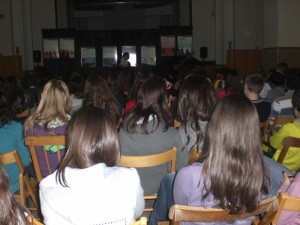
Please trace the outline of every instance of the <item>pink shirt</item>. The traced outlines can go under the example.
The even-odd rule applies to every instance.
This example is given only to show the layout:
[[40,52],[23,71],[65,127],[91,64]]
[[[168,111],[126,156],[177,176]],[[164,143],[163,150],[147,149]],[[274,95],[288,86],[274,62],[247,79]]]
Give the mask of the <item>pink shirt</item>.
[[[277,225],[293,225],[300,224],[300,214],[299,212],[295,212],[284,210],[282,210],[282,211],[277,222]],[[289,196],[298,197],[300,197],[300,173],[297,173],[296,177],[295,177],[292,182],[289,186],[283,184],[278,191],[278,194],[283,191],[286,191]]]

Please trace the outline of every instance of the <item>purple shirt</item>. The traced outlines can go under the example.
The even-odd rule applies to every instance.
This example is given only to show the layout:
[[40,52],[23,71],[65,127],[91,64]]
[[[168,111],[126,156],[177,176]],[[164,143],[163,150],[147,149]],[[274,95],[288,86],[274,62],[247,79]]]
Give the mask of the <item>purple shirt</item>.
[[[193,206],[199,206],[211,208],[220,208],[215,202],[214,196],[210,194],[203,202],[201,197],[205,194],[204,183],[204,178],[205,177],[201,176],[203,165],[202,163],[194,163],[191,165],[187,166],[180,169],[175,179],[173,191],[174,200],[175,204]],[[180,223],[183,225],[190,225],[194,224],[201,225],[216,224],[225,225],[230,224],[239,225],[243,224],[244,225],[250,225],[254,217],[248,217],[250,218],[240,220],[232,221],[228,221],[216,223],[204,222],[201,223],[185,222]]]
[[[48,128],[48,130],[46,130],[43,126],[39,125],[35,125],[32,130],[31,128],[26,131],[26,136],[50,136],[61,135],[65,135],[67,129],[67,125],[63,125],[56,128]],[[47,167],[45,155],[41,146],[37,146],[39,147],[36,147],[36,151],[41,170],[41,173],[43,178],[49,175],[49,172]],[[57,168],[59,163],[57,153],[54,153],[50,151],[47,151],[47,153],[48,159],[50,163],[51,171],[54,172]],[[63,158],[65,154],[65,150],[61,150],[60,152],[61,156],[61,160]]]

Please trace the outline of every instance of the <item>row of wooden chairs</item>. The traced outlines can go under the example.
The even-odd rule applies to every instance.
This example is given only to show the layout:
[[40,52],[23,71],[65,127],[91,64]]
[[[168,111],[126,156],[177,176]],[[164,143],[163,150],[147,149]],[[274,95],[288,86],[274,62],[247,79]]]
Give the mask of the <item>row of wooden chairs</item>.
[[255,219],[252,224],[259,225],[276,225],[282,210],[294,211],[300,213],[300,198],[292,197],[288,196],[286,192],[281,192],[279,198],[275,197],[275,196],[262,201],[254,212],[249,213],[245,213],[238,215],[230,214],[228,210],[206,208],[200,207],[196,207],[177,205],[172,206],[169,212],[169,217],[172,225],[179,225],[182,221],[189,222],[213,222],[230,221],[234,220],[247,218],[253,216],[257,217],[263,214],[262,219]]
[[[164,164],[170,162],[170,172],[175,173],[176,157],[176,148],[174,147],[162,153],[149,156],[128,156],[122,155],[119,164],[120,166],[127,167],[141,168],[152,167]],[[47,145],[56,146],[58,150],[60,145],[66,145],[66,140],[65,136],[38,136],[40,137],[34,136],[29,136],[25,138],[25,143],[29,148],[32,158],[34,168],[36,173],[37,179],[39,182],[42,180],[41,169],[39,161],[35,150],[37,146],[41,146],[45,149]],[[51,170],[50,162],[48,160],[47,153],[45,150],[44,152],[47,166],[49,175],[55,171]],[[154,201],[157,197],[156,193],[152,195],[146,195],[145,198],[146,201],[150,200]],[[145,211],[152,211],[152,207],[147,207],[149,208],[145,208]],[[61,158],[58,158],[59,163],[61,160]]]
[[[176,148],[173,148],[163,153],[150,156],[122,156],[120,162],[120,166],[141,168],[139,167],[149,167],[158,165],[170,162],[170,171],[175,173],[176,155]],[[25,200],[29,195],[32,199],[37,209],[37,203],[35,195],[35,187],[31,183],[29,178],[25,171],[25,170],[17,151],[13,151],[13,152],[1,155],[1,159],[4,163],[8,163],[16,162],[20,169],[20,198],[21,202],[25,205]],[[37,145],[43,146],[55,143],[55,145],[65,145],[65,136],[52,136],[50,137],[26,137],[26,143],[29,147],[32,154],[36,157],[36,161],[34,161],[34,166],[37,173],[39,165],[34,148]],[[194,210],[193,207],[183,206],[173,206],[170,212],[169,216],[172,221],[183,220],[190,218],[185,216],[183,217],[177,215],[190,215],[195,219],[200,218],[193,215],[195,210],[199,212],[205,210],[200,207],[196,207]],[[220,216],[221,215],[226,215],[229,213],[227,211],[213,209],[213,215],[220,211],[219,217],[223,220],[224,218]],[[266,202],[262,202],[263,205],[270,203],[270,205],[275,204],[273,201],[275,199],[270,199]],[[145,200],[152,199],[156,199],[156,194],[151,196],[145,196]],[[207,214],[212,209],[207,209],[201,217],[201,218]],[[259,208],[254,213],[260,214],[260,210],[266,206]],[[284,197],[280,197],[281,201],[287,198],[286,194]],[[199,158],[199,151],[197,151],[195,155]],[[245,218],[253,215],[247,214]],[[146,211],[150,211],[153,209],[146,209]],[[229,220],[235,219],[232,216]],[[264,223],[258,223],[261,224],[266,224]],[[205,220],[204,222],[209,222]]]
[[38,182],[34,179],[30,179],[29,175],[27,173],[23,164],[20,156],[17,150],[13,150],[13,151],[3,154],[0,155],[0,158],[3,165],[8,165],[14,163],[16,163],[20,171],[19,177],[19,181],[20,187],[19,192],[15,193],[16,196],[22,204],[26,207],[26,200],[29,196],[31,198],[33,205],[33,207],[29,206],[27,206],[28,209],[32,211],[33,209],[34,211],[38,210],[38,202],[36,196],[36,190]]

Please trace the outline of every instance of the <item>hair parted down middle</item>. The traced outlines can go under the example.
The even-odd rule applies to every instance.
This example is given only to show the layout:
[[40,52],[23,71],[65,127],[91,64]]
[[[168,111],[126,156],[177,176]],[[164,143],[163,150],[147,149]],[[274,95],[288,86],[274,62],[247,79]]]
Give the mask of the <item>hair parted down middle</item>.
[[69,115],[71,110],[71,103],[67,86],[63,81],[54,79],[46,83],[41,95],[41,99],[38,105],[36,110],[33,114],[28,117],[24,124],[24,128],[25,132],[30,129],[36,124],[43,124],[46,130],[49,123],[57,118],[58,118],[67,124],[69,119]]
[[[157,76],[153,76],[145,81],[138,90],[137,95],[137,100],[135,108],[133,109],[125,116],[123,126],[127,132],[132,133],[136,132],[136,124],[142,117],[143,119],[141,127],[143,134],[147,134],[153,132],[158,126],[161,121],[165,126],[166,131],[173,121],[170,109],[168,105],[169,102],[168,95],[166,88],[166,81],[162,78]],[[156,125],[157,126],[150,130],[147,130],[148,119],[153,115],[157,121]]]
[[113,166],[117,165],[120,157],[120,147],[117,129],[113,121],[108,112],[97,107],[87,106],[80,109],[73,114],[69,124],[67,135],[67,141],[68,149],[66,154],[59,166],[57,173],[57,179],[63,186],[67,186],[67,182],[65,178],[65,173],[66,167],[84,169],[99,163],[104,163],[108,166]]
[[260,198],[262,194],[267,194],[270,180],[266,174],[264,164],[259,135],[260,135],[259,121],[255,106],[245,96],[239,95],[229,95],[220,101],[217,105],[212,115],[207,131],[207,135],[204,144],[202,157],[199,161],[205,160],[203,170],[203,174],[205,177],[205,185],[206,193],[203,197],[204,200],[211,193],[221,208],[230,210],[231,213],[237,214],[254,211],[257,206],[257,202]]

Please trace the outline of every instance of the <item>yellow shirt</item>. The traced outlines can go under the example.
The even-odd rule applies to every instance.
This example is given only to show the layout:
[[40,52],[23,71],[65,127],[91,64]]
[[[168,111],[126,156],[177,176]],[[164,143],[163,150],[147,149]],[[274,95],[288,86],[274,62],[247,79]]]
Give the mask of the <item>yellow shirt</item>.
[[[279,131],[272,136],[270,138],[270,143],[273,147],[277,149],[277,150],[273,157],[274,160],[277,160],[280,154],[282,147],[283,147],[281,143],[285,137],[290,136],[300,138],[300,118],[297,118],[293,123],[289,123],[280,128]],[[300,169],[300,148],[290,147],[283,161],[283,165],[284,165],[291,170],[295,172]]]

